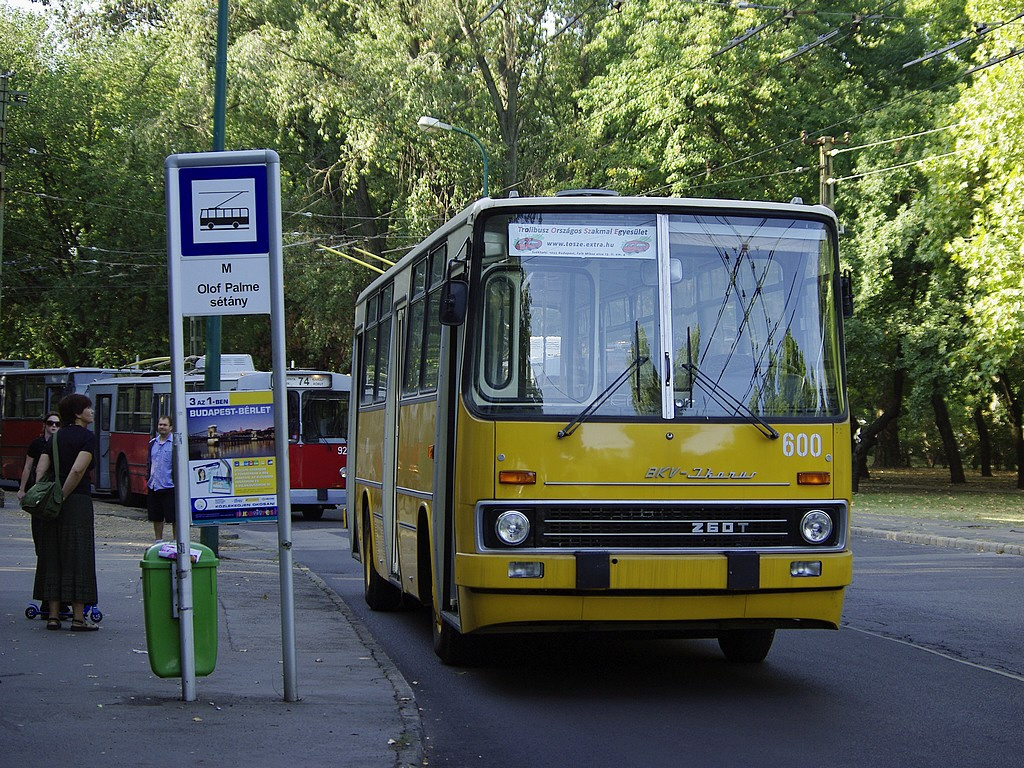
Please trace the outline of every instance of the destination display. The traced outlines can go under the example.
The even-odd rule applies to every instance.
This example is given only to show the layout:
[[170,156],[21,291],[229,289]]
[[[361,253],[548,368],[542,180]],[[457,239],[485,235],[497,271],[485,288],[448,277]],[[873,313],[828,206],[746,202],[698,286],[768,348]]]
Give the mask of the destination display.
[[533,224],[511,223],[509,227],[509,253],[519,255],[588,258],[615,257],[654,258],[657,228],[653,226],[614,226],[559,224]]

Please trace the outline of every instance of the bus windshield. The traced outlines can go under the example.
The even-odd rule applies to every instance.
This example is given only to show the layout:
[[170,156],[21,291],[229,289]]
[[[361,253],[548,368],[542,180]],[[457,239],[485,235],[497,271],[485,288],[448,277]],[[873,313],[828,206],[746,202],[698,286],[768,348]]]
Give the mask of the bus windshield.
[[[346,438],[347,433],[348,413],[348,393],[322,390],[308,390],[304,391],[288,391],[289,409],[289,431],[293,436],[300,434],[303,443],[315,443]],[[298,430],[299,422],[298,408],[301,401],[301,434]]]
[[470,403],[479,414],[505,418],[574,417],[584,408],[593,408],[592,419],[677,420],[756,417],[836,419],[844,412],[834,247],[827,225],[820,220],[762,215],[648,213],[504,213],[487,218],[473,270],[481,298],[475,313]]

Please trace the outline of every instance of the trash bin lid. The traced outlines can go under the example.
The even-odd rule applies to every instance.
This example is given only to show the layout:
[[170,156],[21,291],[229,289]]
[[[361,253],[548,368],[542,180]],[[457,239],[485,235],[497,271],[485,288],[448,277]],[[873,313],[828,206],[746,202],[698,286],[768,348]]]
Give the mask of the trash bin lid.
[[[176,557],[161,556],[161,552],[167,553],[173,551],[176,556],[176,546],[174,542],[159,542],[148,547],[139,565],[144,569],[170,568]],[[194,560],[191,568],[215,568],[220,561],[214,554],[212,549],[204,545],[196,543],[190,543],[190,547]]]

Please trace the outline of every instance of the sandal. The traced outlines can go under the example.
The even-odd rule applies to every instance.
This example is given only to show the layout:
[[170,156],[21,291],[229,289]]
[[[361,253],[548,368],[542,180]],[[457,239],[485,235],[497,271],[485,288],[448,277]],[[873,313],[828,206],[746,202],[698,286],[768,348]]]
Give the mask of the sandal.
[[96,624],[88,623],[83,620],[73,619],[71,624],[70,631],[75,632],[87,632],[98,631],[99,627]]
[[46,630],[61,630],[61,621],[56,618],[48,618],[46,624]]

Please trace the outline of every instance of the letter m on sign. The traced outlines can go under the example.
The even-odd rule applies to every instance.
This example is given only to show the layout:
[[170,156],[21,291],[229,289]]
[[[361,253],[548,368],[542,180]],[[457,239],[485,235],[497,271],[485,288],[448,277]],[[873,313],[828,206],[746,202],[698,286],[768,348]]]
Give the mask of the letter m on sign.
[[225,263],[222,263],[222,273],[227,274],[232,272],[232,264],[229,262]]

